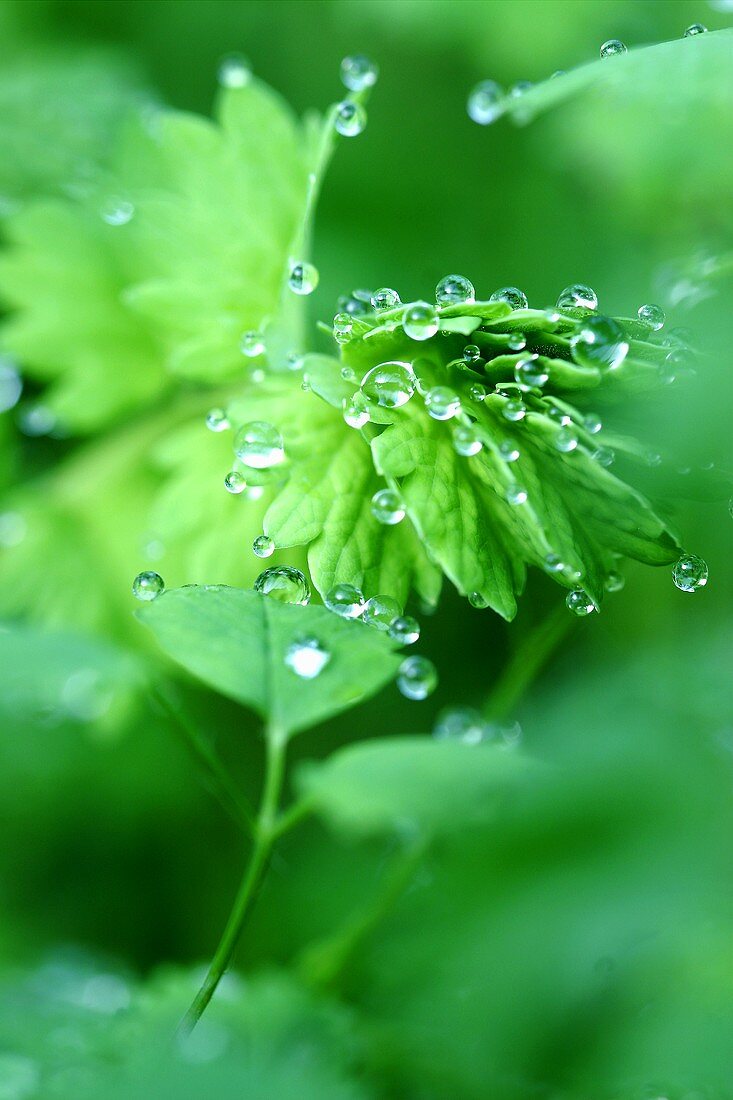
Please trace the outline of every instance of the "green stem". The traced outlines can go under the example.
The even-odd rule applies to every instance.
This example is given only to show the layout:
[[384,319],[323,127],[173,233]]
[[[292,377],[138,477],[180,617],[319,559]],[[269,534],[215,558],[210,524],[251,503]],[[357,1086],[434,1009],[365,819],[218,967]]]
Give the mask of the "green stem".
[[506,719],[513,711],[519,701],[576,622],[568,612],[563,601],[560,606],[556,607],[537,625],[526,634],[509,660],[486,700],[483,709],[487,719],[498,721]]
[[211,1000],[230,963],[246,922],[260,891],[271,858],[273,846],[278,835],[276,829],[278,808],[284,775],[286,740],[279,730],[269,727],[266,732],[267,759],[264,788],[255,826],[254,846],[225,928],[203,983],[180,1025],[179,1033],[185,1036],[190,1034]]
[[244,832],[252,834],[254,830],[254,814],[247,801],[236,786],[209,743],[168,688],[158,686],[154,691],[154,697],[183,733],[188,747],[209,778],[212,791],[224,809]]

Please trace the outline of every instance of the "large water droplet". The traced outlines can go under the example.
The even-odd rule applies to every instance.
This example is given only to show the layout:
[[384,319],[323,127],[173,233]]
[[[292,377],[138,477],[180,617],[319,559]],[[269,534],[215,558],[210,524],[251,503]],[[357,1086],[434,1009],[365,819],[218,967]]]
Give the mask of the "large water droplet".
[[412,656],[405,659],[399,667],[397,682],[398,690],[408,699],[420,701],[424,700],[434,691],[438,681],[437,671],[432,661],[422,656]]
[[514,332],[507,335],[507,346],[510,351],[523,351],[526,347],[526,339],[523,333],[519,332]]
[[349,100],[345,100],[337,105],[334,118],[334,126],[337,132],[343,136],[350,137],[358,136],[365,128],[367,121],[366,110],[362,105]]
[[410,338],[417,341],[424,341],[429,339],[437,333],[439,326],[438,316],[435,307],[426,302],[418,301],[407,309],[403,317],[403,328],[406,335]]
[[504,440],[500,442],[498,449],[501,457],[505,462],[513,462],[518,460],[520,456],[520,451],[514,442],[510,440]]
[[583,617],[588,615],[595,611],[595,605],[592,600],[584,590],[580,588],[574,588],[567,593],[566,600],[566,604],[569,610],[579,617]]
[[613,571],[607,574],[604,581],[605,590],[610,593],[615,593],[621,591],[625,585],[625,579],[623,575],[617,572]]
[[363,593],[355,586],[348,583],[339,583],[329,590],[324,599],[325,606],[331,611],[344,618],[353,619],[360,617],[363,613],[365,608],[365,601]]
[[489,125],[501,115],[503,110],[504,92],[499,84],[491,80],[485,80],[477,84],[470,93],[467,104],[467,111],[470,118],[480,125]]
[[390,625],[388,631],[390,637],[401,645],[410,645],[416,643],[420,636],[420,626],[416,619],[410,616],[401,616],[394,619]]
[[411,366],[406,363],[396,361],[381,364],[371,369],[362,379],[361,388],[362,394],[370,401],[380,406],[388,408],[396,408],[406,404],[414,394],[415,386],[415,377]]
[[516,422],[520,421],[526,416],[526,407],[520,398],[508,398],[502,405],[501,410],[504,417],[509,421]]
[[133,203],[118,196],[111,196],[103,205],[100,212],[103,220],[110,226],[118,227],[128,224],[132,219],[135,212],[135,208]]
[[627,53],[627,47],[623,42],[617,39],[610,39],[603,43],[600,49],[600,57],[605,58]]
[[363,615],[364,621],[382,631],[388,630],[394,619],[401,615],[402,609],[398,601],[389,595],[376,595],[367,601]]
[[479,347],[473,344],[465,345],[463,352],[463,359],[466,364],[473,365],[479,362],[481,358],[481,352]]
[[405,509],[400,496],[393,488],[384,488],[374,494],[371,501],[371,509],[373,517],[380,523],[386,525],[396,525],[405,518]]
[[234,447],[234,451],[237,456],[246,466],[256,469],[266,469],[279,464],[284,460],[285,453],[282,436],[276,427],[266,421],[254,421],[242,426],[236,435]]
[[162,593],[165,587],[163,579],[157,572],[151,571],[143,571],[136,576],[132,585],[132,591],[135,598],[141,601],[146,602],[152,601]]
[[355,317],[364,316],[368,316],[372,311],[372,293],[365,289],[356,289],[349,294],[340,296],[337,301],[337,310],[340,312],[345,312]]
[[379,73],[378,65],[364,55],[358,54],[345,57],[341,63],[340,70],[341,80],[345,87],[352,91],[361,91],[376,85]]
[[544,557],[544,566],[547,572],[552,573],[558,573],[564,571],[566,565],[558,554],[550,553]]
[[223,58],[219,65],[218,72],[218,80],[221,86],[232,89],[241,88],[247,85],[251,78],[251,68],[246,58],[240,54],[232,54]]
[[296,261],[291,264],[288,280],[288,285],[293,292],[299,295],[307,295],[313,292],[316,288],[319,281],[319,274],[317,268],[312,264],[302,261]]
[[254,585],[254,590],[260,593],[271,597],[283,603],[305,605],[309,603],[311,596],[310,586],[304,574],[295,567],[287,566],[274,566],[266,569],[257,578]]
[[706,562],[696,555],[683,555],[675,564],[672,571],[674,584],[682,591],[691,593],[705,586],[708,579],[708,568]]
[[293,641],[287,648],[284,657],[284,662],[295,674],[301,678],[310,680],[319,675],[328,663],[331,657],[330,652],[314,637],[310,636]]
[[260,558],[266,558],[271,557],[275,550],[275,542],[271,537],[265,534],[261,534],[254,539],[252,547],[254,554]]
[[468,601],[471,606],[477,609],[484,609],[489,606],[489,602],[481,592],[477,591],[473,591],[468,596]]
[[514,371],[515,379],[522,389],[540,388],[547,384],[549,378],[549,374],[547,370],[542,364],[536,355],[529,358],[520,360],[516,363]]
[[683,37],[693,37],[703,33],[707,33],[708,29],[707,27],[700,23],[694,23],[687,27],[683,33]]
[[233,495],[238,495],[243,492],[247,487],[246,479],[240,471],[233,470],[228,472],[224,479],[224,484],[226,491]]
[[347,425],[355,429],[361,429],[368,422],[370,417],[368,401],[362,393],[356,393],[352,398],[343,400],[343,416]]
[[574,430],[570,427],[561,427],[555,438],[555,447],[563,453],[569,453],[575,450],[578,445],[578,437]]
[[596,434],[602,430],[602,422],[596,414],[589,413],[584,416],[582,421],[583,427],[588,434]]
[[580,365],[603,370],[611,370],[617,368],[625,359],[629,350],[629,344],[620,326],[611,318],[603,316],[591,316],[581,322],[577,333],[572,342],[573,356]]
[[460,424],[455,427],[453,434],[453,445],[457,453],[465,457],[470,457],[478,453],[482,450],[483,444],[481,440],[477,435],[473,425]]
[[437,386],[430,389],[425,395],[425,407],[432,418],[440,421],[444,421],[453,418],[461,409],[460,398],[450,387]]
[[502,287],[495,291],[490,297],[489,301],[494,302],[506,302],[513,310],[524,309],[528,308],[528,300],[526,296],[522,291],[515,287]]
[[512,505],[517,506],[527,503],[528,497],[528,492],[524,487],[516,483],[512,483],[506,490],[506,501]]
[[647,325],[654,331],[660,330],[664,325],[666,318],[665,311],[659,306],[651,303],[640,306],[637,312],[640,321]]
[[453,274],[445,276],[437,285],[435,293],[438,306],[443,306],[473,302],[475,298],[474,286],[468,278],[460,275]]
[[243,354],[249,358],[255,358],[261,355],[265,352],[265,343],[261,333],[251,330],[242,334],[240,341],[240,348]]
[[213,408],[206,414],[206,425],[209,430],[215,433],[219,433],[229,429],[230,423],[224,409],[218,408]]
[[615,459],[615,452],[610,447],[600,446],[592,453],[592,458],[602,466],[606,468],[610,467],[613,463]]
[[372,296],[372,305],[375,311],[379,313],[388,311],[396,308],[401,305],[401,301],[399,293],[391,288],[385,287],[377,289]]
[[442,711],[439,715],[433,730],[433,737],[437,740],[453,741],[469,745],[477,745],[490,737],[494,732],[477,709],[466,707],[454,707]]
[[592,310],[596,310],[598,306],[598,301],[597,296],[593,288],[583,284],[572,284],[564,289],[559,296],[556,304],[558,308],[584,308]]

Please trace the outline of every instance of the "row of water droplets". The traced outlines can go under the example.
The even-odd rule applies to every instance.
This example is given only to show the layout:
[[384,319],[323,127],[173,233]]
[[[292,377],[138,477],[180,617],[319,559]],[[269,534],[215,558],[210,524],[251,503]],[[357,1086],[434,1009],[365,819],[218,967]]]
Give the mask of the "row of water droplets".
[[[483,80],[474,86],[468,97],[467,112],[471,120],[482,126],[490,125],[504,115],[513,103],[522,97],[535,86],[532,82],[524,80],[518,81],[506,90],[495,80]],[[628,48],[620,39],[609,39],[600,46],[599,55],[602,60],[627,54]],[[707,27],[700,23],[694,23],[687,27],[683,34],[683,38],[691,38],[707,32]],[[567,75],[564,70],[559,70],[552,74],[553,80]],[[529,116],[522,113],[516,116],[516,121],[527,121]]]

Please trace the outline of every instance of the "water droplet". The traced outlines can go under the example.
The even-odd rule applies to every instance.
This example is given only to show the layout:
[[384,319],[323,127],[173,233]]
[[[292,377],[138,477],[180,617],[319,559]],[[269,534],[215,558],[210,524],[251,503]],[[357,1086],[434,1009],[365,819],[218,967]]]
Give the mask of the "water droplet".
[[602,466],[606,468],[610,467],[613,463],[615,459],[615,453],[611,448],[604,446],[596,448],[591,457]]
[[266,348],[264,340],[261,334],[253,329],[242,334],[240,341],[240,348],[243,354],[249,358],[255,358],[261,355],[265,352]]
[[605,590],[610,593],[620,592],[625,587],[625,579],[623,575],[617,572],[613,571],[607,574],[604,583]]
[[582,422],[584,429],[590,434],[596,434],[602,430],[602,423],[599,417],[595,414],[589,413],[584,416]]
[[341,367],[340,372],[341,378],[345,381],[352,382],[356,382],[356,374],[352,367],[346,365]]
[[400,496],[398,492],[391,488],[385,488],[376,492],[371,499],[371,510],[374,517],[379,523],[392,526],[399,523],[405,518],[405,509]]
[[163,579],[159,574],[153,571],[143,571],[136,576],[133,582],[132,591],[135,598],[141,601],[146,602],[152,601],[163,592],[165,587]]
[[486,740],[492,733],[491,729],[478,710],[468,707],[454,707],[442,711],[439,715],[433,730],[433,737],[437,740],[453,741],[469,745],[476,745]]
[[402,695],[411,700],[421,701],[425,699],[434,691],[438,681],[437,671],[432,661],[422,656],[412,656],[405,659],[399,667],[397,679],[397,686]]
[[284,657],[284,662],[298,677],[309,680],[313,679],[320,674],[330,660],[332,654],[314,637],[310,636],[293,641],[287,648]]
[[453,418],[460,410],[460,398],[451,388],[442,386],[438,386],[430,389],[425,395],[425,407],[432,418],[440,421],[444,421]]
[[686,366],[687,362],[687,356],[678,350],[672,350],[666,357],[663,363],[658,368],[660,380],[663,384],[671,384],[675,382],[680,368]]
[[236,436],[234,446],[234,454],[247,466],[254,469],[267,469],[283,462],[285,455],[282,434],[271,424],[264,421],[255,421],[244,425],[240,428]]
[[406,404],[414,394],[415,386],[415,378],[411,365],[396,361],[381,364],[371,369],[362,379],[361,392],[370,402],[386,408],[396,408]]
[[344,399],[342,407],[344,419],[347,425],[355,429],[360,429],[368,422],[370,417],[368,403],[366,397],[361,393],[355,393],[351,399]]
[[522,291],[515,287],[502,287],[497,290],[490,296],[489,301],[494,302],[506,302],[513,310],[526,309],[528,306],[528,300],[526,296]]
[[345,312],[354,317],[365,316],[369,315],[372,311],[372,295],[370,291],[363,289],[357,289],[346,295],[340,296],[337,301],[337,310],[340,312]]
[[333,336],[337,343],[344,344],[348,342],[352,335],[354,325],[352,316],[344,311],[335,315],[333,321]]
[[666,318],[665,312],[660,306],[653,304],[644,304],[637,309],[639,320],[647,325],[654,331],[660,330],[664,325]]
[[545,406],[545,411],[547,416],[562,426],[569,426],[572,422],[571,418],[564,410],[553,404]]
[[345,87],[352,91],[361,91],[374,86],[378,80],[379,70],[377,64],[364,55],[358,54],[345,57],[341,63],[340,70],[341,80]]
[[398,601],[389,595],[376,595],[367,601],[364,609],[363,616],[364,621],[382,631],[388,630],[393,621],[402,614],[402,609]]
[[591,316],[581,322],[577,334],[572,341],[573,356],[580,365],[603,370],[611,370],[620,366],[629,351],[629,344],[620,326],[612,318],[601,316]]
[[513,351],[523,351],[526,347],[526,339],[523,333],[520,332],[510,333],[507,339],[507,347]]
[[693,592],[707,584],[708,576],[708,568],[706,562],[698,556],[692,555],[683,555],[675,564],[672,571],[674,583],[679,590],[686,592]]
[[575,450],[578,445],[578,438],[574,430],[569,427],[562,427],[558,432],[555,438],[555,448],[563,453],[569,453]]
[[417,341],[424,341],[429,339],[437,333],[439,326],[438,316],[435,307],[425,302],[420,301],[415,303],[406,310],[402,320],[404,332],[410,338]]
[[220,433],[229,429],[230,423],[224,410],[220,408],[214,408],[209,411],[206,416],[206,425],[209,430],[216,433]]
[[584,590],[580,588],[574,588],[567,593],[566,600],[566,604],[569,610],[579,617],[587,616],[596,610],[594,603]]
[[468,278],[460,275],[453,274],[445,276],[437,285],[435,293],[437,306],[444,306],[470,303],[475,300],[475,293],[474,286]]
[[471,606],[477,609],[484,609],[488,607],[489,603],[482,593],[478,591],[472,591],[468,597],[468,601]]
[[520,360],[516,363],[514,371],[515,379],[522,389],[541,388],[549,381],[549,374],[536,355],[529,358]]
[[418,641],[420,634],[420,626],[416,619],[410,616],[397,616],[390,625],[388,632],[390,637],[401,645],[411,645]]
[[465,347],[463,351],[463,358],[466,364],[473,365],[480,361],[481,357],[480,348],[476,345],[470,344]]
[[367,120],[366,110],[362,105],[349,100],[337,104],[334,120],[334,126],[337,132],[343,136],[350,137],[357,136],[362,133],[366,126]]
[[473,383],[469,388],[469,395],[473,401],[481,402],[487,397],[487,389],[482,383]]
[[254,554],[260,558],[268,558],[275,552],[275,542],[271,537],[265,534],[261,534],[254,539],[252,547]]
[[118,196],[113,196],[106,201],[102,207],[100,212],[102,218],[108,225],[116,227],[128,224],[132,219],[135,212],[135,208],[133,203]]
[[271,597],[283,603],[305,605],[310,602],[311,594],[310,586],[305,576],[299,569],[289,566],[274,566],[266,569],[257,578],[254,585],[254,590],[260,593]]
[[518,460],[520,456],[520,452],[516,445],[513,441],[507,439],[500,442],[498,449],[502,459],[507,462],[513,462]]
[[556,304],[559,309],[572,308],[583,308],[594,310],[598,309],[598,299],[594,290],[589,286],[582,284],[572,284],[564,289],[559,296]]
[[7,411],[14,408],[21,396],[23,385],[19,372],[13,363],[9,360],[0,358],[0,413]]
[[365,608],[365,600],[362,592],[356,586],[346,583],[339,583],[329,590],[324,599],[326,608],[344,618],[353,619],[360,617],[363,613]]
[[314,265],[303,261],[297,261],[291,263],[288,281],[288,285],[293,292],[299,295],[307,295],[313,292],[317,287],[319,280],[319,275],[318,271]]
[[233,495],[237,495],[241,493],[248,487],[244,476],[240,471],[232,470],[224,477],[224,484],[226,491]]
[[471,425],[460,424],[455,427],[453,434],[453,445],[457,453],[465,457],[469,457],[478,453],[482,450],[483,444],[476,434],[475,428]]
[[700,23],[694,23],[686,28],[682,37],[693,37],[703,33],[707,33],[708,29],[707,27]]
[[520,398],[509,398],[502,404],[502,415],[508,420],[514,422],[522,421],[526,414],[526,407]]
[[627,49],[626,45],[621,41],[617,39],[610,39],[603,43],[600,49],[600,57],[605,58],[626,53]]
[[246,58],[240,54],[231,54],[221,60],[218,70],[218,81],[222,87],[233,89],[243,88],[248,84],[251,78],[251,68]]
[[564,572],[565,564],[558,554],[550,553],[544,558],[544,566],[547,572],[554,573]]
[[372,305],[375,311],[379,313],[388,311],[396,308],[401,305],[401,301],[399,293],[395,289],[385,287],[376,290],[372,296]]
[[526,489],[518,484],[514,483],[506,489],[506,499],[509,504],[516,506],[521,505],[527,502],[528,498],[528,493]]
[[27,533],[27,524],[23,516],[17,512],[10,511],[0,514],[0,546],[7,549],[12,548],[21,544],[25,538]]
[[483,80],[472,89],[467,102],[467,111],[470,118],[479,125],[488,125],[495,121],[503,113],[504,92],[499,84],[491,80]]

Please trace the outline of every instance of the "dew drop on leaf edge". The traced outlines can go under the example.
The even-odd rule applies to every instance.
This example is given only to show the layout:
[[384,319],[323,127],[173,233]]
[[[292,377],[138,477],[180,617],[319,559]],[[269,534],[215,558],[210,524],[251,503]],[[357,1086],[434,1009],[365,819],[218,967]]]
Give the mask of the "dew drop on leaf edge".
[[674,585],[683,592],[692,593],[705,586],[708,580],[708,567],[705,561],[697,555],[685,554],[675,564],[672,571]]
[[143,571],[136,576],[132,585],[132,591],[135,598],[143,602],[149,602],[155,599],[164,591],[165,587],[163,579],[157,572],[151,571]]
[[338,583],[327,592],[324,598],[324,604],[328,610],[346,619],[357,619],[363,614],[365,607],[365,601],[364,596],[360,589],[350,583]]
[[289,566],[274,566],[266,569],[255,580],[254,587],[255,591],[284,603],[292,604],[305,605],[310,602],[311,594],[310,586],[304,574],[299,569]]

